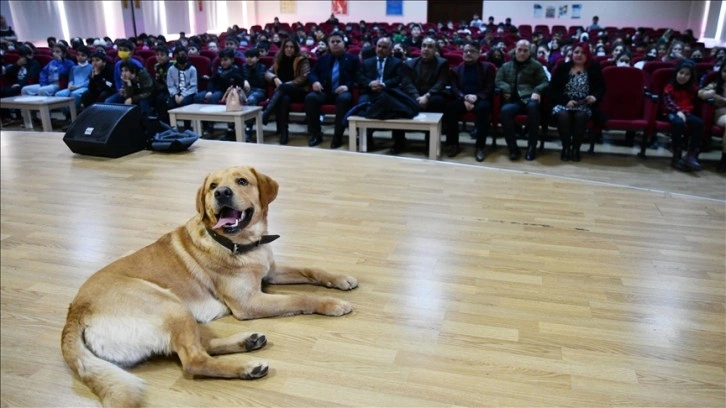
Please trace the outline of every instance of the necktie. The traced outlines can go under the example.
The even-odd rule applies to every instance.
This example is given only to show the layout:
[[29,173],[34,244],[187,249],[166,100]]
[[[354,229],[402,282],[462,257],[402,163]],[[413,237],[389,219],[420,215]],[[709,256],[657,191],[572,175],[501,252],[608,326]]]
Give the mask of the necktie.
[[339,86],[339,61],[336,59],[333,66],[331,80],[332,78],[332,87],[331,91],[335,91]]
[[383,68],[385,60],[383,58],[379,58],[378,61],[378,80],[382,82],[383,80],[383,76],[384,68]]

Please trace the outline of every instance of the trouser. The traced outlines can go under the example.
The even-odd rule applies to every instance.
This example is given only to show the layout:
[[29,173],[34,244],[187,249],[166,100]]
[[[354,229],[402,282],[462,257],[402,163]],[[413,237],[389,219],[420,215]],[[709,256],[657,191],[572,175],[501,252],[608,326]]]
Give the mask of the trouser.
[[[446,99],[441,95],[432,95],[427,103],[426,107],[422,108],[420,112],[445,113],[446,111]],[[393,130],[392,133],[393,140],[395,145],[402,145],[405,141],[405,134],[403,130]],[[443,118],[443,122],[446,123],[446,118]]]
[[529,130],[528,141],[528,145],[536,145],[538,137],[538,129],[540,125],[540,105],[538,101],[531,100],[527,103],[520,101],[507,103],[503,105],[501,109],[500,120],[502,126],[505,139],[510,149],[514,149],[518,146],[516,145],[515,126],[515,116],[520,113],[526,113],[527,117],[527,126]]
[[326,103],[334,103],[336,107],[334,137],[340,138],[345,130],[343,126],[343,118],[352,106],[352,94],[349,90],[340,94],[321,92],[311,92],[306,95],[305,100],[305,111],[308,122],[308,132],[312,135],[317,135],[321,133],[321,124],[320,120],[321,106]]
[[[446,140],[446,145],[455,145],[459,143],[459,128],[458,124],[460,115],[467,111],[463,100],[457,100],[448,104],[445,115],[446,123],[445,122]],[[486,138],[489,133],[491,104],[486,99],[478,99],[474,105],[473,112],[476,118],[475,124],[477,128],[476,148],[480,149],[485,147]]]
[[688,125],[690,137],[689,146],[689,150],[696,150],[700,148],[700,145],[703,138],[703,120],[695,115],[689,113],[685,115],[687,120],[683,121],[677,114],[669,114],[668,119],[671,124],[671,130],[672,146],[674,151],[678,150],[679,152],[683,147],[683,137],[686,125]]

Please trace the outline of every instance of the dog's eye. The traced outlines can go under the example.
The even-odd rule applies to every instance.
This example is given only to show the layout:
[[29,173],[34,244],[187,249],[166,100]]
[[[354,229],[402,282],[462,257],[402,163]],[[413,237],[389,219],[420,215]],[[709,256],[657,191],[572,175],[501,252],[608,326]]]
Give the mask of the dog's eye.
[[212,190],[216,188],[218,186],[217,183],[211,183],[210,185],[210,189]]
[[249,181],[245,178],[239,178],[235,181],[240,185],[245,186],[249,184]]

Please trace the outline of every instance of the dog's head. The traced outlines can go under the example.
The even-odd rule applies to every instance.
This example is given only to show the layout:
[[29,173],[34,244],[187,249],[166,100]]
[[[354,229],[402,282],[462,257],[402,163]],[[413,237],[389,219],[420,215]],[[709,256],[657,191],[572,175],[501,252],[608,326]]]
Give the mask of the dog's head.
[[233,167],[211,173],[206,177],[204,183],[198,191],[196,204],[198,213],[201,215],[204,225],[227,235],[234,235],[244,231],[248,226],[257,224],[266,220],[269,203],[276,198],[279,184],[269,177],[250,167]]

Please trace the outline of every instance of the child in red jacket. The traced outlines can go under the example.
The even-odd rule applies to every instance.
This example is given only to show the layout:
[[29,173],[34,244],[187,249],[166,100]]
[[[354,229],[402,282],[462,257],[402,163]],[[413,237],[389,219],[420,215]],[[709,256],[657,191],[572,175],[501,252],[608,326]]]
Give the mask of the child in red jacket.
[[[692,113],[698,96],[697,77],[695,70],[695,64],[690,60],[681,60],[677,65],[672,81],[665,88],[663,94],[663,112],[673,127],[671,132],[673,156],[671,166],[682,171],[697,171],[702,169],[697,157],[703,134],[703,120]],[[688,153],[681,159],[684,129],[688,125],[690,139]]]

